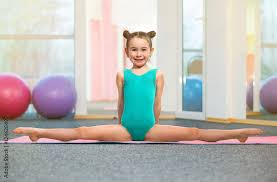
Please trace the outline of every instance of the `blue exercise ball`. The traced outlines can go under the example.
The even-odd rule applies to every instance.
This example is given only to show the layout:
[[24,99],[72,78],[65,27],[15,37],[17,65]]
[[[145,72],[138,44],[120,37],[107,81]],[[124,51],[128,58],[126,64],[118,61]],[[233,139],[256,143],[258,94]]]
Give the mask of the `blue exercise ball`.
[[202,112],[202,80],[196,77],[188,77],[187,76],[186,81],[183,86],[183,110],[185,111]]
[[76,90],[73,81],[69,78],[65,76],[61,75],[54,75],[43,78],[38,83],[34,88],[32,94],[32,101],[35,108],[39,114],[46,118],[51,119],[55,119],[64,117],[71,113],[75,107],[77,98]]

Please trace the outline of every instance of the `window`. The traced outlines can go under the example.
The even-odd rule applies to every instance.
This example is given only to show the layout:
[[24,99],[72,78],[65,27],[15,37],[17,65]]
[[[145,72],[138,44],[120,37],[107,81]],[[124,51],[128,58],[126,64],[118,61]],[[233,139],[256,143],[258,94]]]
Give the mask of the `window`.
[[277,1],[275,0],[262,0],[261,4],[262,8],[261,17],[261,26],[262,24],[261,31],[262,54],[261,63],[262,61],[261,70],[261,79],[264,80],[271,76],[276,75],[277,71],[277,31],[276,33],[277,25],[277,14],[275,8],[276,6],[277,8]]
[[203,60],[203,32],[204,0],[197,0],[193,1],[189,0],[183,0],[183,78],[182,82],[183,98],[182,102],[183,110],[184,111],[202,112],[202,88],[203,82],[202,84]]
[[1,0],[0,15],[0,20],[1,24],[0,29],[0,72],[12,72],[17,74],[23,78],[31,88],[36,84],[39,79],[51,74],[62,74],[74,77],[74,0],[38,0],[34,1],[28,0],[15,0],[11,1],[5,0]]

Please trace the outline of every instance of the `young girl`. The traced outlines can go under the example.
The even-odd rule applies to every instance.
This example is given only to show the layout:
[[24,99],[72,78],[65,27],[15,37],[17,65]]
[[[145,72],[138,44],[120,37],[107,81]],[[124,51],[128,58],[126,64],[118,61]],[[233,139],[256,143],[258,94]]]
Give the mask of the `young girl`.
[[40,138],[47,138],[66,141],[81,139],[107,141],[129,141],[134,140],[141,141],[172,142],[186,140],[199,140],[213,142],[220,140],[233,139],[237,139],[241,142],[245,142],[249,136],[262,134],[262,130],[256,128],[252,128],[228,130],[218,130],[191,128],[159,124],[159,119],[161,108],[161,100],[164,83],[164,78],[162,72],[156,69],[150,69],[147,64],[154,50],[152,47],[152,39],[157,34],[153,31],[147,33],[143,32],[135,32],[131,33],[124,31],[123,36],[127,39],[125,51],[133,66],[131,69],[125,69],[123,73],[117,73],[116,80],[118,91],[118,124],[114,125],[103,125],[88,127],[83,127],[68,129],[49,129],[35,128],[19,127],[12,131],[15,133],[28,135],[32,141],[36,141]]

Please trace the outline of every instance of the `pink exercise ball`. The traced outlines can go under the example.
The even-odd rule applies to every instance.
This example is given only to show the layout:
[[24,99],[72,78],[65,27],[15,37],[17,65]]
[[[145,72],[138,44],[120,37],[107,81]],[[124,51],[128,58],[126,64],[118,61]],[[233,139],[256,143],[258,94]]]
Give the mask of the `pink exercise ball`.
[[269,78],[265,81],[265,82],[261,89],[260,94],[260,98],[261,104],[266,111],[270,113],[277,113],[277,76],[273,76]]
[[1,101],[0,108],[0,118],[5,119],[14,119],[22,115],[27,109],[30,103],[31,99],[31,95],[30,90],[24,81],[18,76],[14,74],[10,73],[1,73],[0,76],[0,103]]

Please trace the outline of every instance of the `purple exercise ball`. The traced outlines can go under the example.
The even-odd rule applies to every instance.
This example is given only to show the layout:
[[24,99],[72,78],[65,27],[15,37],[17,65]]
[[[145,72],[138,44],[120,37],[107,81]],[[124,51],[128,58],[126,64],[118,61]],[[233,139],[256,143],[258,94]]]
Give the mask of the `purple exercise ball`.
[[277,113],[277,76],[273,76],[269,78],[265,81],[265,82],[261,89],[260,94],[260,98],[261,104],[266,111],[270,113]]
[[51,119],[55,119],[64,117],[72,112],[76,104],[76,98],[77,96],[75,87],[72,81],[67,77],[60,75],[52,75],[54,76],[49,76],[39,81],[39,82],[34,88],[32,94],[32,101],[35,108],[39,114],[46,118]]

